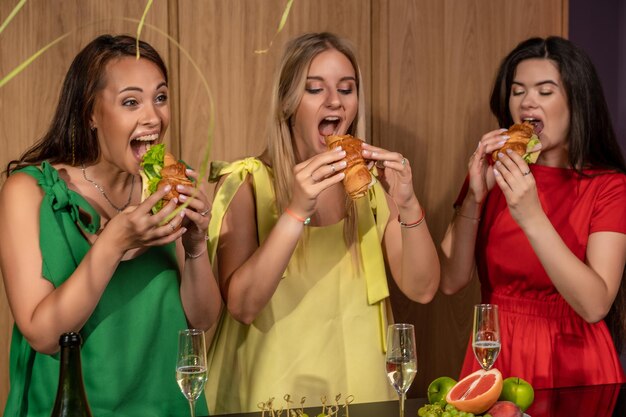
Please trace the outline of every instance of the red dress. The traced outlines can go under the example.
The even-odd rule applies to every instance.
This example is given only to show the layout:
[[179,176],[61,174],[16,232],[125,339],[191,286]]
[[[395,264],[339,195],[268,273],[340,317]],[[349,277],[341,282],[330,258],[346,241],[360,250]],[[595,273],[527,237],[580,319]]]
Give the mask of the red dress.
[[[482,301],[499,305],[502,347],[494,366],[502,372],[503,377],[516,376],[529,381],[536,389],[545,388],[625,382],[624,374],[608,329],[604,321],[591,324],[582,319],[569,305],[559,293],[544,270],[525,235],[510,215],[505,198],[499,187],[495,186],[488,196],[483,211],[476,246],[476,261],[481,284]],[[584,261],[589,234],[608,230],[626,234],[626,174],[609,173],[582,179],[569,169],[532,165],[531,170],[535,179],[541,204],[552,224],[570,250],[580,259]],[[469,343],[461,373],[464,376],[480,368]],[[597,175],[600,171],[585,171]]]

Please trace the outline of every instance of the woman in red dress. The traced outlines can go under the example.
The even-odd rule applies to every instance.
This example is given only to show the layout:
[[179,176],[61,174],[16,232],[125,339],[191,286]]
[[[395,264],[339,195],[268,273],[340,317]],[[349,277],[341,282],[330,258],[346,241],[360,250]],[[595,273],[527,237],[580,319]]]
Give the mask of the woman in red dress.
[[[502,61],[491,96],[491,109],[501,127],[530,120],[541,141],[541,152],[536,164],[529,166],[517,153],[499,152],[499,162],[491,163],[491,154],[506,142],[505,128],[484,134],[470,159],[468,179],[456,205],[456,214],[442,243],[443,250],[441,291],[451,295],[470,283],[475,262],[481,284],[482,301],[499,305],[502,348],[495,365],[506,376],[517,376],[526,379],[536,388],[616,383],[625,381],[616,347],[624,340],[624,270],[626,255],[626,167],[614,133],[598,77],[589,58],[571,42],[555,36],[546,39],[534,38],[521,43]],[[469,346],[462,371],[462,376],[480,368]]]

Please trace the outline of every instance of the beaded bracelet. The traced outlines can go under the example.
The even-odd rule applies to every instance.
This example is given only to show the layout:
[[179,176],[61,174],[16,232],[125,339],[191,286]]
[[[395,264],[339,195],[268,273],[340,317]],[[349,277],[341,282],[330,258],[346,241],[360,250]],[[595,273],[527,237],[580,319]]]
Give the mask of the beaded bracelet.
[[[205,253],[207,249],[207,246],[205,245],[203,250],[200,253],[196,254],[192,254],[186,251],[185,252],[186,257],[192,259],[198,258],[199,257]],[[208,232],[204,237],[205,241],[208,241],[209,239]]]
[[198,258],[204,254],[207,250],[207,249],[206,245],[203,250],[202,250],[197,254],[192,254],[186,251],[185,252],[186,257],[190,259],[194,259]]
[[288,208],[285,208],[284,212],[290,216],[295,219],[299,222],[303,223],[304,225],[308,225],[310,222],[310,217],[304,218],[299,216],[292,211]]
[[481,218],[479,217],[477,218],[468,216],[461,213],[461,209],[462,208],[459,207],[455,208],[456,215],[467,219],[472,220],[476,222],[480,222]]
[[413,228],[419,226],[425,219],[425,212],[422,206],[421,209],[421,215],[420,217],[417,221],[410,223],[401,222],[400,215],[398,215],[398,223],[399,221],[401,227],[404,228]]

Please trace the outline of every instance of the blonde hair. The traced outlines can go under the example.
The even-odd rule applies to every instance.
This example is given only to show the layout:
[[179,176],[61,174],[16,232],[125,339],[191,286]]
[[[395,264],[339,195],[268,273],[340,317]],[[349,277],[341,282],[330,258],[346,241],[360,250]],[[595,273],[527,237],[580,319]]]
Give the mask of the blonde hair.
[[[309,68],[313,59],[322,52],[333,49],[345,55],[353,66],[356,77],[356,88],[358,99],[358,108],[357,113],[347,133],[362,138],[365,134],[364,96],[362,88],[362,78],[354,50],[350,42],[331,33],[324,32],[320,33],[307,33],[293,39],[286,45],[274,83],[270,109],[270,117],[268,131],[268,142],[264,154],[269,160],[274,172],[274,185],[278,210],[281,214],[290,202],[293,180],[293,168],[300,161],[296,161],[291,122],[303,96]],[[347,203],[348,218],[344,226],[344,235],[348,248],[352,247],[357,238],[356,205],[348,198]]]

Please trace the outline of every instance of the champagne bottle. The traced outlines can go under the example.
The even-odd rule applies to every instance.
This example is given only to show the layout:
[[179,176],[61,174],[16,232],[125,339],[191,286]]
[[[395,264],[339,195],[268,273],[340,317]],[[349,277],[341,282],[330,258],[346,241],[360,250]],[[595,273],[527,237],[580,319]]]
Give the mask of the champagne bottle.
[[82,343],[82,339],[79,333],[63,333],[58,341],[61,347],[61,355],[59,381],[55,403],[50,417],[93,417],[87,400],[83,381],[80,354],[80,348]]

